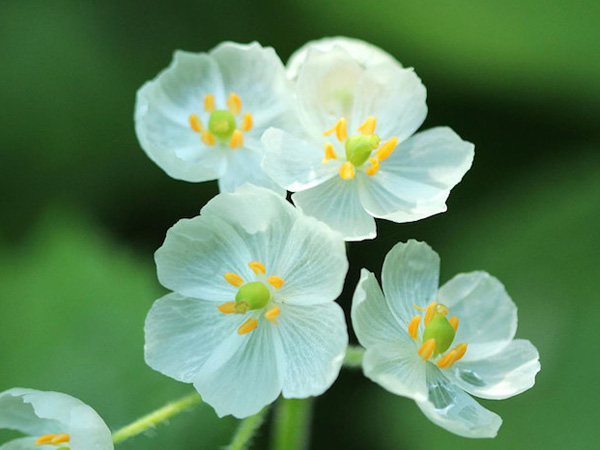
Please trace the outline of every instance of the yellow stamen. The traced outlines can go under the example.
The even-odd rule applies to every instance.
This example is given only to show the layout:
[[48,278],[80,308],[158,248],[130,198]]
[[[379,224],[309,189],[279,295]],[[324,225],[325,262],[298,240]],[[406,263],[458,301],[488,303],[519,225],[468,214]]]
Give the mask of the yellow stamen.
[[238,148],[243,146],[243,135],[241,131],[236,129],[233,134],[230,141],[229,146],[232,149]]
[[363,134],[367,135],[371,135],[374,133],[376,126],[376,118],[372,116],[369,116],[357,130]]
[[277,325],[280,323],[275,319],[279,316],[280,312],[280,308],[281,307],[277,306],[267,311],[264,315],[265,318],[271,322]]
[[388,158],[398,144],[398,138],[394,137],[388,139],[386,143],[381,146],[377,151],[376,156],[379,161],[382,161]]
[[54,436],[56,435],[54,434],[46,434],[48,435],[43,435],[38,438],[35,442],[35,445],[38,446],[49,444]]
[[328,136],[335,132],[337,138],[341,143],[347,139],[347,122],[345,118],[340,118],[336,123],[330,130],[323,132],[323,135]]
[[439,361],[438,360],[437,366],[442,369],[450,367],[452,364],[456,355],[456,351],[453,350],[448,353]]
[[204,98],[204,110],[207,112],[211,113],[216,109],[215,102],[215,98],[213,94],[206,94]]
[[243,335],[241,334],[246,334],[250,332],[255,329],[258,325],[258,321],[256,319],[250,318],[249,317],[238,329],[238,334]]
[[434,301],[427,308],[425,317],[424,322],[425,325],[428,325],[429,323],[433,318],[435,314],[435,307],[436,307],[438,303]]
[[267,282],[277,289],[281,288],[283,286],[284,282],[285,281],[281,278],[276,276],[270,276],[267,278]]
[[462,343],[455,346],[454,351],[456,351],[457,352],[453,362],[455,362],[459,360],[463,357],[467,350],[467,343]]
[[200,134],[203,130],[203,126],[201,121],[197,115],[195,114],[190,114],[189,119],[189,123],[192,130]]
[[237,115],[241,112],[242,104],[240,97],[236,94],[234,93],[230,93],[226,103],[230,112],[235,115]]
[[327,163],[332,159],[336,159],[338,157],[337,156],[335,152],[331,143],[326,143],[324,151],[325,155],[323,161],[322,159],[322,164],[326,164]]
[[253,271],[256,275],[260,274],[264,275],[266,272],[265,266],[261,263],[257,261],[251,261],[248,265]]
[[202,131],[201,139],[205,144],[209,146],[213,146],[216,144],[216,140],[214,136],[209,132],[208,131],[204,131],[203,133]]
[[58,434],[49,434],[41,436],[35,441],[35,446],[50,445],[56,445],[70,441],[70,435],[65,433]]
[[223,313],[227,314],[231,314],[236,312],[236,302],[232,301],[228,302],[218,305],[218,309]]
[[355,170],[354,166],[351,162],[347,161],[348,162],[343,163],[341,167],[340,166],[339,174],[342,179],[347,180],[353,179],[355,176]]
[[376,174],[379,170],[380,169],[380,165],[379,161],[375,158],[369,158],[369,163],[370,161],[371,165],[366,171],[367,175],[372,176]]
[[421,315],[416,315],[418,316],[413,317],[409,323],[408,328],[408,332],[410,336],[414,339],[417,339],[418,329],[421,319]]
[[435,340],[434,338],[430,338],[422,344],[423,345],[419,348],[418,353],[424,360],[428,360],[432,355],[435,349],[435,344],[436,346]]
[[229,272],[228,272],[224,274],[224,276],[225,280],[232,285],[236,287],[241,287],[244,283],[244,282],[243,278],[239,275],[235,273]]
[[459,320],[457,316],[452,316],[448,321],[455,331],[457,331],[459,323]]
[[242,131],[246,132],[251,130],[253,126],[253,118],[251,113],[247,112],[243,115],[242,121],[240,127]]

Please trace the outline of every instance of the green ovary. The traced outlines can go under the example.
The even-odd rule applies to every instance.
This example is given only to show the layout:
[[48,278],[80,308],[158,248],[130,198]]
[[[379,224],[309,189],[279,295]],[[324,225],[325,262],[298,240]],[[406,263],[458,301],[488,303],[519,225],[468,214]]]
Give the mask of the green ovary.
[[434,337],[436,343],[435,347],[434,356],[445,352],[451,345],[454,339],[456,332],[443,314],[435,314],[432,320],[426,325],[423,336],[423,343]]
[[270,300],[271,294],[268,288],[260,281],[247,283],[240,287],[236,295],[235,300],[237,305],[242,307],[247,305],[247,309],[254,310],[264,308]]
[[209,119],[208,126],[209,131],[216,137],[221,140],[226,140],[231,137],[236,128],[236,124],[234,116],[232,113],[226,110],[217,110],[212,112]]
[[346,140],[345,147],[347,161],[351,162],[356,167],[358,167],[365,163],[369,158],[373,150],[379,146],[380,139],[377,134],[368,135],[356,134]]

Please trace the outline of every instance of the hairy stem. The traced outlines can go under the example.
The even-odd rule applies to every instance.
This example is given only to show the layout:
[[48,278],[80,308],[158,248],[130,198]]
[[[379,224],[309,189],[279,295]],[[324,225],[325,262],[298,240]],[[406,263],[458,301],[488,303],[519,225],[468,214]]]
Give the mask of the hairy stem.
[[267,412],[269,408],[267,406],[258,413],[254,415],[242,420],[234,436],[232,441],[226,450],[244,450],[248,449],[256,433],[264,421]]
[[307,450],[310,439],[310,429],[312,402],[312,398],[302,399],[291,399],[279,398],[272,437],[272,450]]

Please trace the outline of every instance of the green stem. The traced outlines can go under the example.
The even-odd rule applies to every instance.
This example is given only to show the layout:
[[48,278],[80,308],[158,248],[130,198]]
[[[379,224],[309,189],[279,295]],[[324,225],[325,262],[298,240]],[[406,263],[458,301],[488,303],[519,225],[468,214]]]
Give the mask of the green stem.
[[290,399],[280,398],[277,407],[271,444],[273,450],[307,450],[310,438],[310,430],[312,399]]
[[226,450],[244,450],[248,449],[256,432],[260,427],[264,421],[267,412],[269,408],[267,406],[260,411],[260,412],[241,421],[232,441]]
[[136,436],[152,428],[176,415],[189,409],[202,402],[201,398],[198,393],[194,393],[172,402],[159,409],[152,412],[130,424],[120,429],[113,433],[112,437],[115,444],[119,443]]
[[344,360],[343,366],[346,368],[355,369],[361,367],[365,349],[359,346],[348,346]]

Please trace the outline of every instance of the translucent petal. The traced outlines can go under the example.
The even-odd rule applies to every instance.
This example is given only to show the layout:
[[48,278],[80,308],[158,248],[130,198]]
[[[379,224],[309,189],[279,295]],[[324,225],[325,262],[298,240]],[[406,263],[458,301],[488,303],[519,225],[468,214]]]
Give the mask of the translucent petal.
[[432,422],[445,429],[460,436],[472,438],[490,438],[495,437],[502,423],[502,419],[494,413],[484,408],[471,397],[443,376],[440,370],[434,364],[427,364],[428,401],[418,401],[417,404],[423,412]]
[[506,347],[514,337],[517,326],[517,310],[502,284],[495,278],[484,272],[473,272],[465,274],[459,274],[441,287],[439,293],[439,301],[448,306],[451,315],[456,315],[460,321],[455,339],[456,343],[468,342],[468,349],[462,361],[473,361],[487,358]]
[[351,180],[343,180],[340,176],[335,176],[324,183],[304,191],[296,192],[292,197],[294,202],[304,213],[317,218],[342,234],[345,240],[354,241],[374,238],[376,234],[375,220],[366,212],[360,203],[358,191],[358,184]]
[[537,350],[528,340],[514,340],[501,350],[488,358],[476,361],[459,361],[445,374],[451,377],[456,384],[467,392],[479,397],[489,399],[505,399],[518,394],[532,387],[535,383],[535,376],[540,371],[539,355]]
[[248,318],[235,314],[224,314],[219,311],[215,302],[185,297],[173,292],[156,301],[148,313],[145,324],[145,357],[147,364],[155,370],[183,382],[192,382],[202,366],[219,347],[226,338],[237,333],[237,328]]
[[438,287],[440,259],[436,252],[427,243],[410,240],[406,243],[398,243],[387,253],[382,270],[382,280],[383,290],[391,310],[400,324],[407,326],[412,318],[418,314],[422,314],[413,305],[423,308],[436,299]]
[[35,446],[36,437],[27,437],[25,438],[21,438],[10,441],[0,446],[0,450],[47,450],[57,448],[53,446]]
[[324,304],[307,306],[281,305],[281,313],[278,319],[280,323],[276,328],[280,335],[285,359],[285,369],[283,381],[283,396],[289,398],[302,398],[319,395],[326,391],[333,383],[337,377],[341,368],[348,342],[348,335],[343,310],[338,304],[332,302]]

